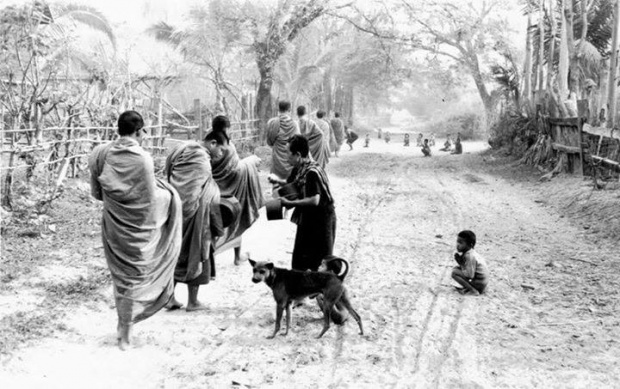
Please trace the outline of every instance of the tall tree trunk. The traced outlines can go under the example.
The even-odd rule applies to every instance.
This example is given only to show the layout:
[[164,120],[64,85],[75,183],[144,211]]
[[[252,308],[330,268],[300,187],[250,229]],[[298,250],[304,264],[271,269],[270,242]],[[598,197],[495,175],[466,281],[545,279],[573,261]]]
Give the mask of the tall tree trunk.
[[477,88],[485,109],[485,115],[482,127],[480,128],[484,133],[479,135],[486,135],[493,122],[495,115],[495,103],[492,97],[489,93],[484,82],[483,76],[480,70],[477,54],[471,49],[467,64],[474,79],[475,84]]
[[609,87],[608,87],[610,67],[610,59],[606,59],[602,61],[601,68],[601,72],[599,78],[599,96],[597,104],[597,112],[593,112],[594,116],[595,114],[594,124],[600,126],[605,127],[608,115],[608,97]]
[[564,105],[564,101],[568,96],[569,91],[568,84],[569,58],[568,40],[566,16],[565,15],[565,4],[566,0],[562,0],[561,13],[561,34],[559,59],[558,80],[559,94],[558,98],[559,98],[558,104]]
[[271,92],[273,84],[273,76],[274,64],[257,61],[260,77],[256,99],[256,116],[261,122],[261,130],[265,131],[266,122],[273,116],[272,106],[273,108],[273,98]]
[[324,104],[324,108],[327,114],[330,115],[333,108],[333,101],[332,80],[331,75],[332,71],[331,66],[325,70],[323,78],[323,82]]
[[544,0],[539,0],[539,38],[538,73],[538,103],[542,97],[542,92],[544,88],[544,39],[545,35],[544,10]]
[[549,0],[549,13],[551,29],[550,34],[551,37],[549,47],[549,56],[547,60],[547,89],[551,91],[552,85],[555,54],[555,47],[556,25],[554,6],[555,0]]
[[531,110],[532,94],[532,58],[533,50],[532,45],[531,22],[531,14],[532,13],[528,12],[528,18],[526,40],[526,54],[524,66],[524,97]]
[[616,78],[618,63],[618,39],[620,16],[620,5],[618,0],[615,0],[612,42],[609,77],[608,107],[607,126],[609,128],[613,128],[616,120],[616,102],[617,104],[616,87],[617,82]]

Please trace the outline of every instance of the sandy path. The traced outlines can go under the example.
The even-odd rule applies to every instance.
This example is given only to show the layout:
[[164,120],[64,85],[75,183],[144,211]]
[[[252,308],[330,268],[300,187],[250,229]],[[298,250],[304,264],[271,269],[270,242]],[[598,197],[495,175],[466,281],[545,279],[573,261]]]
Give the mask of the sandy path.
[[[263,387],[339,388],[344,387],[531,387],[585,386],[611,387],[620,385],[618,334],[618,281],[612,279],[618,246],[612,242],[590,243],[583,231],[539,201],[540,194],[533,188],[484,173],[479,155],[452,156],[437,152],[433,158],[423,158],[418,148],[403,148],[401,143],[385,144],[372,139],[371,148],[346,152],[328,168],[337,203],[338,227],[336,253],[350,260],[352,267],[347,283],[352,303],[362,317],[367,335],[359,336],[355,322],[333,328],[320,340],[315,339],[321,328],[321,314],[313,304],[293,311],[292,329],[287,337],[264,339],[272,330],[276,307],[266,285],[252,285],[250,266],[233,267],[231,252],[218,256],[218,279],[201,290],[201,297],[211,308],[202,313],[163,312],[135,327],[136,348],[122,354],[114,346],[115,313],[111,300],[82,307],[72,315],[65,332],[23,350],[1,367],[0,380],[5,388],[42,387],[146,388]],[[493,278],[487,295],[479,298],[463,298],[451,288],[450,275],[456,233],[466,227],[478,233],[478,249],[489,261]],[[272,259],[278,266],[289,267],[295,227],[287,221],[269,222],[263,217],[246,235],[244,244],[255,259]],[[596,266],[563,258],[595,254]],[[465,143],[465,150],[480,150],[482,145]],[[178,287],[179,298],[186,299],[184,288]],[[522,282],[535,286],[534,290],[521,288]],[[546,266],[552,260],[562,265]]]

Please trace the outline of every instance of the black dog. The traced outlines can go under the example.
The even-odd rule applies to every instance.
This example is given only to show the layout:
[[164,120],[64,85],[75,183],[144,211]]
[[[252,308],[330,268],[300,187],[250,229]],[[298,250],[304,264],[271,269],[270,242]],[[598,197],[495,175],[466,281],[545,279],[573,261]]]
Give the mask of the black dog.
[[360,327],[360,335],[363,335],[363,328],[360,316],[353,309],[347,297],[346,292],[341,280],[334,274],[323,272],[289,270],[275,267],[273,263],[263,262],[258,262],[248,259],[253,268],[253,276],[251,280],[255,283],[264,282],[272,289],[274,298],[277,304],[275,330],[269,338],[274,338],[280,329],[283,310],[286,308],[286,329],[284,336],[288,333],[290,325],[290,306],[293,300],[317,294],[322,294],[324,302],[322,308],[324,316],[324,325],[319,338],[330,328],[330,315],[337,300],[355,319]]

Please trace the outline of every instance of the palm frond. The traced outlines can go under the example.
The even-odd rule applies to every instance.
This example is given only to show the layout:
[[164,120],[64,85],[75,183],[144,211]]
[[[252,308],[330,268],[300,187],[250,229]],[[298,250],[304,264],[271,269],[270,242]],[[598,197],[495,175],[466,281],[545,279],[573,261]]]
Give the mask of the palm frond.
[[58,6],[55,17],[55,21],[57,22],[62,18],[67,17],[78,22],[105,34],[116,50],[116,37],[110,23],[105,16],[105,15],[95,8],[87,5],[75,4],[69,3],[69,4]]

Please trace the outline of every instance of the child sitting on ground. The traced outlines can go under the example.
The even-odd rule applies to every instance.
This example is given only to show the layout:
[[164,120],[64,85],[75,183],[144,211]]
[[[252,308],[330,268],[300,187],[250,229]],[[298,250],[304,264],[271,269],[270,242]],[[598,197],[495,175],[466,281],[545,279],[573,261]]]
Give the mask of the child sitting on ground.
[[458,252],[453,255],[459,266],[454,267],[452,273],[452,278],[464,288],[456,288],[462,294],[467,294],[478,295],[484,292],[488,283],[487,277],[488,273],[486,262],[483,257],[474,250],[476,243],[476,236],[472,231],[464,230],[459,233],[457,237],[457,244],[456,248]]
[[428,143],[428,139],[425,139],[424,142],[424,144],[421,150],[425,157],[427,157],[431,156],[431,149]]
[[460,136],[458,136],[455,142],[454,149],[451,153],[452,154],[461,154],[463,153],[461,140]]

